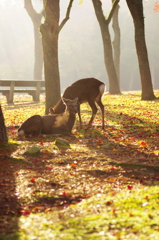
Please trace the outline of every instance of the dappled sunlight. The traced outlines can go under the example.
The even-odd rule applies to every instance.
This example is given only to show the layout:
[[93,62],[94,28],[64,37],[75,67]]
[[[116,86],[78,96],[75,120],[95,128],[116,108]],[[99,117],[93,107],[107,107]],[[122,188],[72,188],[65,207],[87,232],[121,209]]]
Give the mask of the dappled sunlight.
[[157,110],[159,102],[157,101],[140,101],[140,96],[133,95],[111,96],[107,95],[104,99],[106,111],[105,112],[105,117],[107,120],[106,125],[107,123],[107,131],[111,132],[115,142],[119,142],[127,146],[131,144],[137,151],[143,152],[149,155],[154,154],[158,151],[156,144],[158,142],[159,130],[158,126],[159,122],[159,114]]
[[[79,130],[79,121],[77,115],[76,123],[70,136],[61,137],[69,143],[70,147],[64,151],[56,146],[55,141],[59,136],[54,135],[42,135],[25,137],[17,136],[17,127],[25,120],[29,117],[35,114],[43,115],[45,108],[43,100],[39,103],[17,103],[13,105],[2,105],[9,137],[9,141],[17,145],[15,149],[7,156],[11,161],[11,170],[15,184],[14,193],[16,197],[16,212],[23,217],[20,217],[20,226],[24,226],[26,232],[26,227],[24,217],[28,216],[29,222],[38,213],[45,214],[57,211],[67,211],[68,206],[76,205],[84,199],[90,198],[96,195],[104,195],[111,193],[115,195],[123,191],[141,189],[147,186],[159,186],[159,179],[155,172],[159,170],[159,143],[158,139],[159,135],[158,101],[140,101],[140,94],[125,93],[122,95],[104,95],[103,100],[105,108],[105,129],[102,131],[101,122],[101,112],[99,108],[91,127],[87,127],[91,114],[91,110],[88,104],[81,104],[81,112],[83,128]],[[35,147],[39,150],[36,154],[28,154],[28,149]],[[12,182],[10,182],[10,188],[12,188]],[[155,92],[157,96],[159,92]]]
[[[105,107],[105,131],[99,130],[98,125],[100,128],[101,122],[101,112],[99,108],[93,123],[94,128],[93,133],[91,129],[89,130],[82,130],[78,133],[76,126],[73,131],[74,136],[79,139],[79,146],[81,147],[76,146],[76,149],[81,150],[83,144],[80,142],[80,138],[89,137],[93,134],[96,138],[100,135],[103,139],[108,137],[109,141],[111,136],[111,142],[125,146],[130,146],[130,145],[134,148],[134,152],[137,151],[149,155],[154,155],[154,156],[158,154],[158,150],[154,143],[157,139],[158,135],[158,118],[159,113],[157,111],[158,101],[140,101],[140,97],[139,93],[135,94],[129,94],[125,93],[122,95],[115,95],[117,96],[109,95],[104,95],[103,99]],[[29,117],[35,114],[40,114],[44,113],[45,106],[42,100],[40,103],[36,104],[23,105],[18,103],[13,106],[7,105],[2,105],[4,112],[5,121],[10,133],[11,137],[16,137],[16,133],[17,129],[14,127],[18,126],[25,120]],[[90,118],[91,110],[89,104],[82,104],[81,107],[82,111],[81,112],[83,123],[84,126],[87,126]],[[78,117],[77,115],[76,125],[78,125]],[[83,147],[85,149],[85,144],[84,142]],[[158,93],[156,91],[156,96]],[[97,129],[97,132],[94,131]]]

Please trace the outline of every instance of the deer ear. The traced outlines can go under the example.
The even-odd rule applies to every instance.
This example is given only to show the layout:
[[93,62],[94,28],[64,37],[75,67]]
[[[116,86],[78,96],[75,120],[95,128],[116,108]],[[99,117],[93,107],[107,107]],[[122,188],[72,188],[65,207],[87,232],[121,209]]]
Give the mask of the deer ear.
[[66,105],[66,99],[62,98],[61,99],[63,104]]

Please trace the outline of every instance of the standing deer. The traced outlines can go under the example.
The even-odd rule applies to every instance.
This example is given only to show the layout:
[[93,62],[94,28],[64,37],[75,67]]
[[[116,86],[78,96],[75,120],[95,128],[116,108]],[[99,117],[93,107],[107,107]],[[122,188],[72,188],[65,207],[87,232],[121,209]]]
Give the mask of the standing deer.
[[[87,102],[90,106],[92,110],[92,115],[88,125],[90,126],[92,123],[97,112],[97,108],[95,102],[98,104],[102,112],[102,129],[104,129],[104,106],[101,100],[102,96],[103,95],[105,90],[105,86],[104,82],[94,78],[84,78],[86,79],[82,79],[75,82],[64,91],[63,97],[69,99],[73,99],[77,97],[78,97],[78,114],[80,123],[80,127],[82,127],[82,123],[80,111],[80,104]],[[62,99],[60,99],[60,100],[54,107],[49,109],[50,113],[53,114],[58,114],[64,112],[65,108],[65,107],[62,102]]]
[[78,108],[77,109],[78,103],[78,97],[73,100],[66,99],[62,98],[63,105],[65,105],[65,112],[60,114],[48,115],[45,116],[35,115],[29,118],[23,123],[22,124],[18,130],[18,135],[20,136],[29,135],[48,134],[58,134],[67,135],[71,134],[71,132],[75,122],[75,116],[77,112]]

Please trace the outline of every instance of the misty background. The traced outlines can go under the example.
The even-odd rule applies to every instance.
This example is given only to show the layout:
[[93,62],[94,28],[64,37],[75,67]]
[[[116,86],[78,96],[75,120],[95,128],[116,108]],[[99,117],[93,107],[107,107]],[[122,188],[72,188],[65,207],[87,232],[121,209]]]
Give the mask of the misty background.
[[[94,11],[91,0],[83,0],[82,5],[80,0],[74,0],[71,11],[70,18],[61,31],[59,35],[59,63],[61,90],[63,92],[65,88],[78,79],[89,77],[95,77],[105,82],[108,87],[108,79],[104,63],[103,48],[100,30]],[[34,38],[32,21],[24,8],[23,0],[0,0],[0,79],[25,79],[33,80],[34,55]],[[121,91],[137,90],[141,89],[139,70],[134,40],[134,30],[132,18],[127,7],[125,0],[120,0],[119,21],[121,33],[121,54],[120,77],[120,81]],[[159,13],[153,13],[154,0],[150,0],[148,1],[143,1],[145,21],[145,33],[152,78],[154,89],[159,89],[159,83],[158,79],[159,73],[159,31],[158,27],[159,19]],[[61,0],[61,21],[65,16],[69,0]],[[111,0],[103,1],[103,9],[106,16],[108,15],[111,7]],[[40,11],[42,7],[42,1],[38,0],[34,0],[33,4],[36,10]],[[110,29],[112,33],[112,42],[113,40],[113,34],[110,23]]]

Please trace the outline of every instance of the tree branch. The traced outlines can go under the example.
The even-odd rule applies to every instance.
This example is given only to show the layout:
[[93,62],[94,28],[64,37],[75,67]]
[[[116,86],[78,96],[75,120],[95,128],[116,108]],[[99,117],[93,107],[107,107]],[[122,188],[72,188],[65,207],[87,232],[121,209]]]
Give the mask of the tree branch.
[[70,13],[72,5],[74,0],[70,0],[67,10],[65,18],[63,19],[59,27],[59,33],[63,27],[67,21],[68,21],[70,17]]
[[24,8],[25,8],[27,12],[31,19],[36,13],[37,15],[37,13],[34,9],[32,4],[32,0],[24,0]]
[[100,0],[92,0],[92,1],[94,8],[96,16],[99,22],[105,24],[107,23],[106,19],[103,13],[102,6],[102,4]]
[[118,5],[118,4],[120,0],[115,0],[113,3],[112,8],[107,19],[107,23],[109,24],[111,20],[117,5]]
[[33,7],[32,2],[32,0],[24,0],[24,7],[26,10],[28,14],[34,23],[36,23],[36,17],[38,19],[37,22],[38,25],[39,23],[39,21],[38,20],[42,18],[43,14],[44,16],[44,11],[43,9],[41,13],[37,13]]

